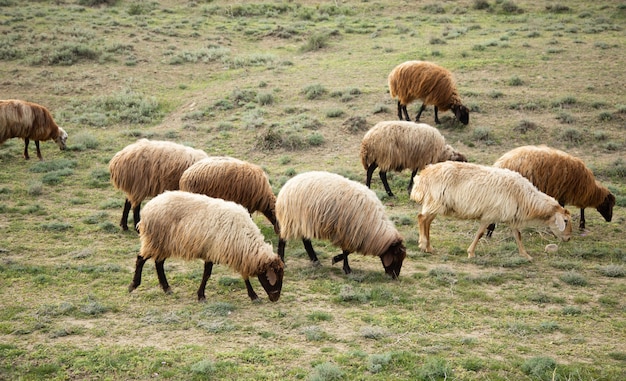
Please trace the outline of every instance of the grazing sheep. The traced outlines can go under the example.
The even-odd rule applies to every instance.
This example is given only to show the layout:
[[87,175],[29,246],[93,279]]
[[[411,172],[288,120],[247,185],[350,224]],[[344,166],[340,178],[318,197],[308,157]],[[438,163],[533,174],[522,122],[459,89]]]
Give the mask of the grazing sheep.
[[398,100],[398,118],[403,121],[403,112],[406,120],[410,120],[407,109],[407,105],[420,98],[423,103],[416,117],[416,122],[419,122],[420,117],[427,105],[434,105],[435,117],[435,123],[439,125],[438,110],[444,111],[451,110],[460,122],[467,125],[469,121],[469,109],[462,104],[452,74],[444,68],[433,63],[424,61],[407,61],[395,67],[388,76],[388,83],[391,97]]
[[181,190],[192,192],[236,202],[246,207],[251,214],[256,211],[261,211],[272,224],[276,233],[278,234],[278,227],[275,215],[275,207],[276,197],[273,192],[267,175],[260,166],[230,157],[209,157],[194,164],[185,171],[180,179],[179,185]]
[[[585,229],[584,208],[594,206],[607,222],[611,222],[613,210],[616,200],[613,194],[596,180],[591,170],[586,166],[582,160],[559,150],[543,145],[539,146],[524,146],[516,148],[506,153],[495,162],[494,167],[506,168],[518,172],[532,183],[541,191],[555,198],[561,206],[572,205],[580,208],[580,218],[579,229]],[[490,236],[496,225],[490,225],[486,236]]]
[[197,161],[207,158],[208,156],[204,151],[167,141],[152,141],[145,139],[141,139],[129,145],[114,155],[109,164],[109,170],[114,187],[126,193],[126,199],[120,224],[123,230],[128,230],[127,220],[130,209],[133,208],[133,216],[135,227],[140,220],[140,207],[143,200],[149,197],[153,197],[167,190],[179,190],[179,181],[184,171]]
[[565,241],[569,240],[571,233],[570,213],[558,204],[556,200],[535,188],[529,181],[518,173],[510,170],[468,163],[448,162],[428,165],[415,179],[415,184],[411,193],[411,199],[422,205],[418,220],[420,232],[419,245],[420,249],[426,252],[433,252],[430,242],[430,225],[438,213],[463,219],[480,219],[480,227],[472,243],[468,249],[468,258],[474,257],[476,245],[489,224],[495,221],[509,224],[513,231],[518,247],[520,255],[531,260],[521,241],[520,228],[535,222],[549,226],[555,235]]
[[360,154],[362,165],[367,172],[366,185],[370,188],[372,175],[375,169],[379,167],[379,174],[388,195],[394,197],[387,181],[386,172],[392,170],[399,172],[407,168],[412,170],[408,188],[409,195],[413,184],[413,179],[417,172],[429,164],[448,160],[459,161],[467,161],[465,156],[455,150],[449,145],[445,144],[445,139],[437,129],[426,124],[419,124],[408,121],[383,121],[378,123],[366,133],[361,143]]
[[315,171],[300,174],[287,181],[278,194],[276,204],[276,213],[280,230],[278,253],[283,260],[286,240],[301,238],[308,255],[313,263],[320,263],[311,243],[311,239],[325,239],[342,248],[343,252],[333,258],[332,265],[343,259],[343,270],[348,275],[351,271],[348,261],[348,255],[355,251],[367,255],[380,257],[386,273],[395,279],[399,276],[403,261],[406,256],[406,251],[402,238],[391,221],[387,217],[383,206],[375,193],[362,184],[345,178],[337,174],[319,171]]
[[154,259],[159,282],[166,294],[171,292],[164,270],[164,261],[171,256],[188,260],[201,259],[205,262],[203,276],[197,294],[199,301],[204,301],[206,284],[211,274],[213,264],[225,264],[241,274],[245,282],[248,294],[252,301],[259,299],[249,281],[249,276],[257,276],[272,302],[279,300],[285,268],[282,261],[273,251],[271,244],[266,243],[258,227],[252,220],[244,207],[233,202],[182,191],[167,191],[147,202],[143,212],[143,217],[138,226],[140,234],[141,248],[136,261],[136,268],[133,280],[129,287],[130,293],[140,285],[143,265],[150,258]]
[[24,151],[23,155],[25,159],[29,159],[28,148],[30,139],[34,140],[39,160],[43,160],[40,150],[39,141],[54,140],[61,150],[66,150],[66,142],[68,135],[63,129],[56,124],[49,110],[43,106],[25,101],[19,100],[0,100],[0,144],[11,138],[18,137],[24,139]]

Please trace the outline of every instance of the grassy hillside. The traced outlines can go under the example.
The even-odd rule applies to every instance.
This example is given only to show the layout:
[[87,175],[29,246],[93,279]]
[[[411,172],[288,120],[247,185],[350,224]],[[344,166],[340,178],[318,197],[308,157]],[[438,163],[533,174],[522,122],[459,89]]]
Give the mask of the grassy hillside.
[[[625,47],[626,3],[606,0],[586,1],[483,0],[430,2],[388,1],[164,1],[89,0],[37,1],[0,0],[0,99],[24,99],[47,106],[69,135],[67,151],[59,151],[53,142],[41,142],[44,162],[37,162],[32,141],[29,161],[22,159],[23,141],[11,138],[0,146],[0,379],[163,379],[452,380],[616,380],[626,378],[625,312],[626,274],[626,62]],[[283,292],[278,303],[269,303],[256,279],[252,282],[263,301],[251,304],[240,276],[224,266],[215,266],[207,291],[207,303],[197,303],[195,295],[202,273],[202,262],[167,261],[165,267],[174,294],[165,295],[159,287],[152,261],[146,266],[142,285],[131,294],[127,292],[139,247],[138,234],[118,228],[125,196],[109,184],[108,161],[118,150],[142,137],[183,143],[216,155],[230,155],[257,163],[266,170],[276,193],[291,176],[310,170],[328,170],[362,182],[366,177],[358,156],[362,135],[378,121],[397,119],[396,104],[389,96],[386,76],[396,64],[412,59],[431,60],[451,70],[471,115],[468,127],[455,122],[450,112],[440,114],[440,129],[450,143],[475,163],[490,164],[509,149],[525,144],[547,144],[582,158],[618,200],[609,224],[592,208],[586,210],[587,229],[563,244],[542,227],[523,230],[523,241],[534,261],[521,260],[509,229],[501,225],[491,239],[481,240],[473,261],[465,253],[479,224],[438,216],[430,232],[435,254],[421,253],[418,247],[417,205],[406,194],[409,172],[387,174],[397,198],[388,198],[376,173],[372,185],[406,241],[408,255],[397,282],[386,277],[379,259],[351,254],[352,275],[347,276],[330,259],[341,250],[323,241],[313,242],[323,266],[313,268],[300,242],[288,242]],[[278,239],[262,214],[253,217],[274,247]],[[435,124],[431,107],[422,116],[422,122]],[[559,243],[557,254],[542,251],[548,243]],[[570,206],[574,227],[578,227],[579,209]],[[413,118],[421,104],[417,102],[408,107]]]

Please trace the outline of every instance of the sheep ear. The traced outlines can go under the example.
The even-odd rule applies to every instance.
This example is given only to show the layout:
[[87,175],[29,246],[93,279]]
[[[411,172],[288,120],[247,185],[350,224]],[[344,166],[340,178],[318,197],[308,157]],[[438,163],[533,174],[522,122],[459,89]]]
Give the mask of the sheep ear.
[[386,253],[386,254],[382,256],[382,260],[384,267],[386,267],[390,266],[393,262],[394,257],[393,256],[391,253]]
[[270,284],[270,285],[274,286],[276,284],[277,280],[277,276],[275,272],[272,268],[269,268],[266,272],[266,276]]
[[562,215],[563,214],[558,213],[556,216],[556,222],[555,220],[558,229],[562,232],[565,230],[566,224],[566,223]]

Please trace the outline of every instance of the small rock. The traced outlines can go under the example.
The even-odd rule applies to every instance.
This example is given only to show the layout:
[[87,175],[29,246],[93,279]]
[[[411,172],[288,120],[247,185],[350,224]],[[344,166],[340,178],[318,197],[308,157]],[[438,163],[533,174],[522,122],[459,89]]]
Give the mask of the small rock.
[[558,245],[556,244],[549,244],[545,246],[545,252],[550,253],[554,253],[558,251]]

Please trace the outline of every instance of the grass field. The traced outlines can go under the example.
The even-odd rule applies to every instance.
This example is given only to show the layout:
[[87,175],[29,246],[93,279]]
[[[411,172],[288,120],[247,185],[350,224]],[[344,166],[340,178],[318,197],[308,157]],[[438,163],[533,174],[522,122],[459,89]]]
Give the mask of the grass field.
[[[80,0],[36,1],[0,0],[0,99],[19,98],[46,105],[69,135],[67,151],[61,151],[51,142],[41,142],[44,161],[38,162],[31,142],[31,161],[22,159],[23,141],[14,138],[0,145],[0,380],[145,380],[150,379],[327,380],[626,380],[626,59],[626,1],[586,1],[484,0],[438,1],[174,1]],[[586,209],[587,231],[578,232],[579,209],[570,206],[575,234],[569,242],[557,242],[546,228],[524,229],[523,240],[534,261],[521,260],[509,229],[500,225],[491,239],[482,239],[472,261],[465,254],[479,223],[438,217],[431,227],[434,254],[421,253],[418,247],[417,205],[407,197],[408,172],[388,174],[396,198],[388,198],[376,174],[372,185],[406,241],[408,255],[397,282],[385,276],[379,259],[353,254],[348,277],[330,259],[341,250],[323,241],[314,242],[323,266],[313,267],[300,242],[287,243],[284,286],[279,302],[270,303],[256,280],[252,283],[263,301],[251,304],[240,276],[223,266],[216,266],[207,288],[207,303],[197,303],[195,294],[202,274],[202,262],[166,261],[166,271],[174,293],[167,295],[160,290],[152,261],[146,266],[142,285],[131,294],[127,293],[140,243],[136,232],[123,232],[118,225],[125,197],[109,183],[108,162],[116,152],[141,137],[187,144],[213,155],[230,155],[259,164],[267,171],[276,194],[291,176],[310,170],[328,170],[364,183],[365,175],[358,156],[362,135],[378,121],[397,119],[396,105],[387,92],[387,75],[396,64],[413,58],[436,62],[454,72],[462,99],[471,111],[469,126],[456,124],[450,112],[440,114],[442,134],[474,163],[491,164],[506,151],[525,144],[547,144],[582,158],[617,199],[612,222],[608,223],[592,208]],[[263,215],[253,215],[265,236],[276,247],[277,237]],[[431,107],[422,116],[422,122],[435,124]],[[559,243],[557,253],[543,252],[548,243]],[[412,118],[421,104],[409,105]]]

